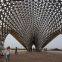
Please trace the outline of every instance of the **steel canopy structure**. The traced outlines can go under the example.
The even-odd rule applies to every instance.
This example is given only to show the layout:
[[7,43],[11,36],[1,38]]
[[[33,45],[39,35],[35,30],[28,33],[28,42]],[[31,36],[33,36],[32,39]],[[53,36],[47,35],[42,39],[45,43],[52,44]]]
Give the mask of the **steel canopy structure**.
[[55,37],[59,34],[62,33],[62,1],[60,0],[24,0],[20,1],[22,0],[18,1],[11,0],[7,0],[2,2],[0,2],[0,40],[4,40],[9,33],[11,33],[21,44],[22,42],[23,47],[24,45],[25,47],[28,51],[31,51],[32,49],[32,45],[34,44],[36,48],[36,51],[41,51],[44,46],[48,44],[48,42],[49,42]]

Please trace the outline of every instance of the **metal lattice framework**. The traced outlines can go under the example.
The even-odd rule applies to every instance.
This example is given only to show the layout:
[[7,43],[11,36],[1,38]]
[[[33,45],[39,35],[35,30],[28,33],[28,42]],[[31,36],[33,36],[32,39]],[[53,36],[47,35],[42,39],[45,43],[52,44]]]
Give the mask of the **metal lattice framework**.
[[[9,1],[8,0],[6,1],[0,2],[0,16],[1,14],[0,21],[0,32],[1,30],[0,34],[0,38],[2,39],[6,39],[5,38],[8,34],[9,33],[10,33],[14,36],[19,39],[19,41],[28,49],[26,50],[31,50],[33,44],[35,45],[37,50],[39,51],[40,50],[49,42],[56,36],[62,32],[62,1],[60,0],[29,0],[15,1],[11,1],[13,0]],[[23,39],[21,42],[20,38]],[[18,34],[15,34],[16,33]]]

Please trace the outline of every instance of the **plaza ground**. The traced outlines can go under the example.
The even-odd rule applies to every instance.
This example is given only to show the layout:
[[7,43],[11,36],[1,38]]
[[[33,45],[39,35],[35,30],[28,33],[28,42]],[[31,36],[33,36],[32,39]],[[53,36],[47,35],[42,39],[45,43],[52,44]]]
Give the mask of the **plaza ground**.
[[[21,52],[16,55],[14,54],[15,53],[11,54],[11,57],[10,62],[62,62],[62,54],[57,53],[59,54],[55,54],[47,52]],[[2,58],[1,60],[0,58],[0,62],[5,62],[4,58]]]

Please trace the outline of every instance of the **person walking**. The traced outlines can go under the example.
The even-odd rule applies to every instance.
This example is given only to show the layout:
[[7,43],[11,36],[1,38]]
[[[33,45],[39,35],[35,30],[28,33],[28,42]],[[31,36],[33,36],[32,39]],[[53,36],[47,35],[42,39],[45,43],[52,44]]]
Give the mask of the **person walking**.
[[6,62],[9,62],[10,60],[10,47],[7,47],[7,48],[4,53],[5,59]]
[[17,48],[16,46],[15,53],[15,54],[19,53],[17,52]]

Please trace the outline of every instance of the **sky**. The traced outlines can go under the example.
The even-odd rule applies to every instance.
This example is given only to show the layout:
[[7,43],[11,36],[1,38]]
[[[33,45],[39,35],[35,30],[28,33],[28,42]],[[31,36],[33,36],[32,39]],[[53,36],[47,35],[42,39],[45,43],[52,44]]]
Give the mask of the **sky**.
[[11,34],[8,34],[4,42],[4,46],[5,48],[9,46],[12,48],[16,48],[15,47],[23,49],[25,47],[17,41]]
[[[24,46],[20,43],[10,34],[9,33],[5,40],[4,45],[5,48],[9,46],[12,48],[19,47],[17,48],[22,48],[23,50]],[[62,34],[59,35],[51,41],[44,47],[50,49],[57,48],[62,49]],[[33,44],[33,49],[35,47]]]
[[56,48],[62,49],[62,34],[59,35],[46,45],[45,48],[51,49]]

